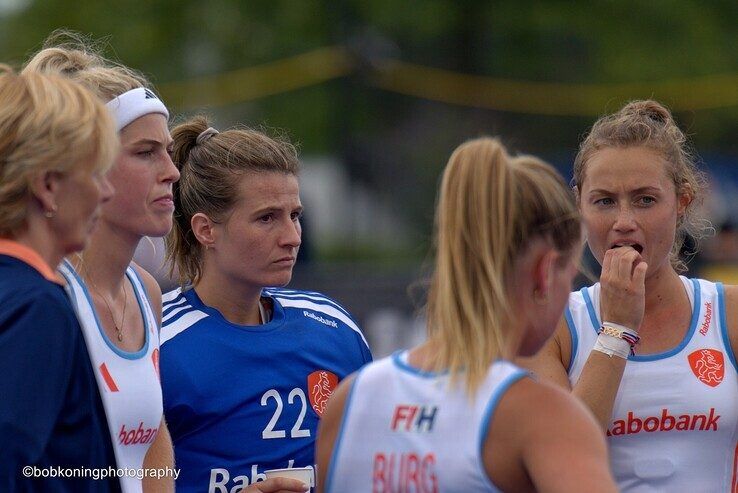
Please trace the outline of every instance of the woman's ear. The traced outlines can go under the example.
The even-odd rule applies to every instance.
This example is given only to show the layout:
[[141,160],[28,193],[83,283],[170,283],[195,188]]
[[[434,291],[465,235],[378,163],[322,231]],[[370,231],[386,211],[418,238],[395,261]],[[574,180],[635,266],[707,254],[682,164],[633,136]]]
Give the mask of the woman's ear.
[[694,199],[694,191],[690,183],[686,182],[683,182],[679,190],[678,197],[677,212],[680,217],[684,215],[687,209]]
[[216,241],[216,235],[214,229],[215,224],[208,216],[203,213],[195,213],[190,220],[193,234],[200,244],[201,244],[207,249],[214,246]]
[[57,210],[59,187],[59,182],[62,177],[61,173],[48,170],[34,175],[30,182],[29,187],[34,198],[37,200],[40,207],[47,217],[52,217]]
[[553,285],[553,276],[556,275],[556,264],[561,254],[552,248],[544,248],[535,263],[533,272],[534,278],[534,289],[532,294],[533,300],[540,304],[546,304],[551,294],[551,290]]

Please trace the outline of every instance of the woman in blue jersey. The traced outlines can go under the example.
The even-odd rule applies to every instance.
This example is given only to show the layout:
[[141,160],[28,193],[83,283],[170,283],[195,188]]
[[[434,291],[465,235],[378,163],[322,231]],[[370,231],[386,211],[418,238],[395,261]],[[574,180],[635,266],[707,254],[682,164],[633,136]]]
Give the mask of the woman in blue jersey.
[[119,491],[117,478],[95,480],[90,476],[60,477],[59,471],[105,470],[115,462],[100,396],[77,318],[54,269],[64,257],[85,247],[100,213],[100,206],[111,197],[112,189],[105,175],[119,149],[114,123],[104,106],[95,96],[77,84],[59,77],[31,74],[16,75],[6,67],[0,66],[0,376],[0,492],[96,492]]
[[706,225],[697,215],[705,185],[686,144],[686,139],[667,109],[655,101],[636,101],[598,120],[582,143],[574,165],[574,181],[591,251],[602,266],[600,282],[572,294],[556,335],[531,364],[537,373],[571,390],[589,406],[607,435],[613,473],[622,491],[733,491],[736,486],[738,423],[738,377],[733,349],[738,343],[738,287],[679,276],[687,269],[679,254],[686,235],[701,236]]
[[298,162],[294,146],[252,130],[236,129],[219,132],[209,126],[205,118],[197,117],[173,129],[173,158],[180,170],[181,180],[174,186],[175,225],[167,240],[168,256],[179,271],[182,288],[164,296],[161,371],[165,413],[175,447],[176,462],[182,470],[176,491],[228,491],[264,480],[266,469],[313,466],[316,425],[337,382],[372,359],[365,341],[354,320],[339,304],[319,293],[280,288],[290,281],[301,240]]
[[552,167],[533,157],[510,157],[498,139],[482,138],[464,143],[454,151],[443,174],[436,214],[436,259],[427,305],[428,341],[419,346],[371,364],[339,386],[329,404],[318,438],[319,492],[480,492],[484,491],[615,492],[607,466],[605,445],[592,417],[577,401],[556,387],[535,381],[508,360],[514,356],[534,354],[552,333],[566,301],[581,250],[580,224],[572,195]]

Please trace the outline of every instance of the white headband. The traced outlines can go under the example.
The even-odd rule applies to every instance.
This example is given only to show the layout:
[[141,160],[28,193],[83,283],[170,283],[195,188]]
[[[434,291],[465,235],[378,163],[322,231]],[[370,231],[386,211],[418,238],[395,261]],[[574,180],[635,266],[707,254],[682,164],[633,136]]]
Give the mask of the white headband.
[[140,87],[126,92],[106,103],[107,108],[112,112],[116,121],[118,131],[137,119],[147,114],[155,113],[162,114],[168,119],[169,115],[167,108],[163,103],[153,92],[146,88]]

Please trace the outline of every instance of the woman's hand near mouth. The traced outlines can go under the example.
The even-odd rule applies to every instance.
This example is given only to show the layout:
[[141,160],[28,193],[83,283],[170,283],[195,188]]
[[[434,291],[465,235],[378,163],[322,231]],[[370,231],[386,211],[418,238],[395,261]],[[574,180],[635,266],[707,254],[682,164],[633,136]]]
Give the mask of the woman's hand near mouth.
[[622,246],[609,249],[605,253],[600,281],[601,285],[600,303],[601,321],[613,322],[637,331],[640,327],[644,315],[645,305],[645,275],[648,267],[637,250],[631,246]]

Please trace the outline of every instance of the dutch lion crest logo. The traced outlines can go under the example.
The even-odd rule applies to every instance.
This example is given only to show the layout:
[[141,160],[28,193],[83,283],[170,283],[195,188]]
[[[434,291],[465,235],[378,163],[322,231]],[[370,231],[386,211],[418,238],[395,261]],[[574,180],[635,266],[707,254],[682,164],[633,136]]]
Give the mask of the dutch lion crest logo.
[[724,357],[721,351],[713,349],[700,349],[689,354],[688,359],[691,368],[696,377],[705,384],[712,387],[718,386],[722,381],[724,377]]
[[326,370],[319,370],[312,373],[308,376],[308,385],[310,402],[313,409],[319,417],[322,417],[327,405],[328,400],[338,384],[338,377],[334,374]]

